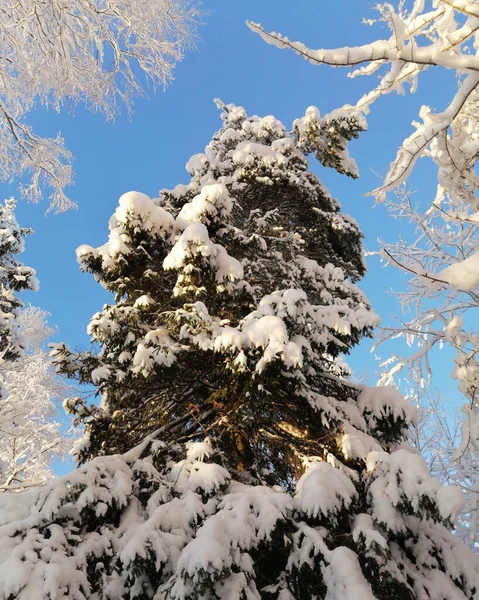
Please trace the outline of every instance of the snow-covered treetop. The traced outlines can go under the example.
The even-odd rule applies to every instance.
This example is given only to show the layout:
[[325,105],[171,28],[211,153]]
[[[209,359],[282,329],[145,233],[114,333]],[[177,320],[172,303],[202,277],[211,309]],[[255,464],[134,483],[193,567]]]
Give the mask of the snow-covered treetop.
[[156,0],[150,3],[139,0],[66,0],[51,0],[44,2],[33,0],[20,0],[15,2],[3,2],[0,8],[0,46],[2,83],[0,109],[0,179],[8,180],[27,171],[32,173],[30,183],[21,190],[28,199],[38,201],[42,194],[42,182],[52,188],[51,207],[62,211],[73,205],[65,195],[64,188],[72,182],[71,156],[61,137],[43,138],[34,133],[25,121],[25,116],[38,102],[58,111],[65,102],[82,103],[113,118],[119,101],[131,110],[133,98],[143,89],[137,73],[141,72],[155,85],[164,85],[171,80],[174,67],[194,40],[198,12],[191,0]]
[[[252,390],[241,392],[235,412],[239,418],[241,404],[258,395],[257,403],[265,402],[285,377],[284,390],[299,385],[297,392],[314,403],[317,394],[303,379],[303,372],[337,374],[346,372],[337,359],[367,334],[379,320],[354,282],[364,273],[360,230],[352,219],[340,212],[340,207],[309,169],[305,153],[311,151],[307,130],[297,121],[291,133],[274,117],[247,117],[243,108],[218,102],[224,124],[201,154],[194,155],[187,164],[191,182],[163,192],[154,200],[136,191],[123,195],[111,220],[108,243],[96,248],[81,245],[76,253],[82,269],[92,272],[100,283],[115,294],[117,303],[94,315],[87,331],[102,348],[100,354],[72,354],[63,346],[57,347],[57,359],[64,373],[97,386],[103,397],[101,407],[71,407],[82,418],[89,420],[93,429],[98,422],[102,433],[90,449],[94,454],[126,449],[160,426],[158,404],[183,403],[179,389],[190,389],[191,401],[212,420],[227,390],[225,376],[251,381]],[[352,168],[345,142],[353,135],[345,132],[331,137],[327,155],[321,155],[325,164],[337,163],[339,171]],[[138,409],[133,399],[142,390],[145,406],[159,417],[139,421],[127,415]],[[314,135],[326,138],[332,135],[331,120],[327,118]],[[101,447],[108,432],[116,439],[114,447]],[[337,408],[328,408],[330,420],[341,418]],[[192,369],[188,361],[196,354],[197,366]],[[334,386],[335,378],[331,384],[318,383],[319,388]]]

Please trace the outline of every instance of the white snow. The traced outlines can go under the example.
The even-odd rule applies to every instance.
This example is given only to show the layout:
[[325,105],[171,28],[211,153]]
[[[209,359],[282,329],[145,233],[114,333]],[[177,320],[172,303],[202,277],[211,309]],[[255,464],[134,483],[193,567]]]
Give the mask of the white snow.
[[410,400],[406,399],[397,389],[391,386],[376,386],[374,387],[364,386],[357,400],[359,410],[372,425],[375,419],[385,418],[390,416],[397,420],[403,420],[406,425],[411,424],[416,424],[417,420],[417,410]]
[[117,265],[117,258],[121,255],[127,256],[131,251],[132,235],[139,231],[146,231],[162,240],[169,240],[173,234],[175,223],[174,218],[165,210],[159,206],[148,196],[139,192],[130,192],[121,196],[119,200],[119,206],[110,220],[109,225],[110,232],[107,243],[95,249],[87,245],[81,245],[76,252],[78,262],[82,265],[90,258],[101,257],[104,269],[114,269]]
[[111,374],[111,372],[109,368],[104,366],[100,366],[93,370],[91,374],[92,381],[95,383],[102,383],[100,382],[109,378]]
[[168,235],[174,227],[174,220],[171,214],[158,205],[147,195],[139,192],[131,191],[121,196],[119,200],[119,206],[116,211],[111,223],[116,225],[118,223],[124,224],[129,223],[139,226],[144,230],[156,233],[163,233],[163,235]]
[[363,538],[366,548],[370,548],[372,544],[376,544],[380,547],[384,549],[388,548],[388,543],[385,537],[374,527],[374,523],[370,514],[361,513],[355,516],[352,533],[353,539],[357,544],[360,538]]
[[318,462],[309,467],[298,481],[296,489],[295,504],[296,508],[310,517],[316,518],[321,516],[333,519],[338,512],[350,506],[356,494],[356,489],[348,476],[343,472],[325,462]]
[[198,256],[208,259],[208,261],[216,271],[216,278],[218,282],[227,281],[234,281],[243,278],[243,268],[240,262],[228,254],[222,245],[213,243],[209,236],[207,227],[201,223],[193,223],[187,226],[172,249],[163,262],[163,266],[165,270],[175,269],[178,270],[185,268],[191,260]]
[[464,504],[464,500],[462,492],[454,486],[443,487],[429,472],[422,456],[402,448],[390,454],[383,452],[371,452],[367,458],[367,469],[376,478],[370,487],[374,501],[375,514],[379,520],[392,529],[403,529],[403,525],[399,521],[399,513],[394,509],[406,500],[417,514],[421,514],[421,507],[424,497],[429,497],[432,502],[436,503],[443,518],[453,520]]
[[356,554],[348,548],[341,546],[331,551],[328,560],[328,564],[322,570],[324,581],[327,587],[327,592],[324,600],[375,600],[370,583],[366,580],[364,576]]
[[479,286],[479,250],[464,260],[450,265],[437,273],[437,278],[463,291],[469,291]]
[[256,363],[256,371],[261,372],[269,362],[277,358],[281,358],[287,366],[302,365],[302,347],[298,343],[289,340],[287,329],[282,318],[272,315],[265,315],[258,318],[247,318],[241,330],[228,326],[220,328],[214,338],[214,350],[218,352],[224,350],[236,350],[240,352],[237,365],[245,362],[244,354],[240,354],[246,349],[254,349],[263,348],[262,358]]
[[184,205],[179,213],[177,221],[180,222],[183,220],[189,223],[199,222],[209,224],[214,220],[218,220],[225,219],[231,212],[233,206],[233,202],[225,185],[218,183],[203,186],[199,194],[195,196],[191,202]]

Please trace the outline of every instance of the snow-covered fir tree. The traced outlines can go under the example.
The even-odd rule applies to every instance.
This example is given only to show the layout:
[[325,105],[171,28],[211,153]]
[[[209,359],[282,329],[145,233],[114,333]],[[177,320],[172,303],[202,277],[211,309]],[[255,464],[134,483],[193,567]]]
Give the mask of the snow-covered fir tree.
[[38,285],[34,269],[23,265],[18,259],[18,254],[24,251],[24,238],[31,233],[31,229],[20,227],[15,217],[15,201],[11,199],[2,204],[0,202],[0,402],[6,394],[3,384],[3,371],[6,363],[13,361],[19,358],[25,345],[25,341],[20,331],[20,326],[18,320],[18,311],[24,305],[18,297],[18,293],[25,290],[35,290]]
[[[295,135],[289,135],[283,125],[272,117],[247,119],[242,108],[223,107],[224,124],[203,153],[192,157],[186,166],[192,182],[162,193],[157,203],[140,193],[125,194],[111,220],[109,242],[97,250],[85,245],[76,250],[80,265],[117,296],[117,303],[94,315],[88,329],[93,341],[103,347],[100,353],[71,354],[60,346],[59,359],[64,374],[97,387],[103,399],[100,407],[71,406],[72,410],[88,423],[89,446],[80,454],[80,460],[129,450],[162,425],[194,412],[199,424],[217,421],[224,398],[236,396],[234,412],[228,417],[232,449],[246,470],[245,459],[234,438],[257,421],[259,415],[244,409],[258,393],[265,402],[275,387],[288,398],[299,385],[294,377],[286,387],[281,375],[283,369],[313,371],[320,355],[322,368],[339,375],[341,368],[335,359],[360,339],[377,321],[362,293],[350,283],[364,275],[360,230],[352,218],[340,214],[338,204],[308,169],[304,153],[310,149],[309,132],[300,119],[295,124]],[[361,123],[337,121],[339,143],[325,127],[316,133],[332,148],[322,162],[336,162],[339,169],[355,174],[354,164],[345,151],[346,139],[358,134]],[[276,437],[263,433],[254,444],[266,445],[260,471],[268,462],[268,450]],[[304,407],[290,408],[292,420],[302,420]],[[189,418],[172,436],[176,441],[181,431],[190,432]],[[310,386],[306,385],[304,399],[309,404]],[[250,390],[252,372],[258,374]],[[272,418],[267,408],[266,422]]]
[[80,264],[117,297],[93,318],[88,329],[100,352],[73,353],[61,345],[54,350],[62,373],[97,386],[102,401],[97,408],[73,401],[68,408],[86,425],[86,436],[77,450],[82,467],[41,491],[0,498],[0,600],[132,599],[179,600],[408,600],[428,598],[454,600],[478,597],[479,560],[447,529],[463,501],[457,488],[444,488],[429,474],[421,457],[404,443],[409,424],[415,420],[415,408],[391,387],[370,388],[349,383],[342,356],[379,321],[355,284],[364,272],[360,231],[309,169],[305,156],[322,139],[321,162],[354,176],[354,165],[346,153],[346,142],[361,129],[361,121],[343,119],[340,112],[322,118],[316,113],[296,121],[291,134],[274,117],[247,117],[242,107],[222,106],[223,125],[206,148],[187,163],[191,183],[163,192],[156,201],[135,191],[125,195],[110,222],[109,242],[98,248],[83,246],[77,251]]
[[61,461],[67,456],[73,442],[67,419],[61,413],[61,404],[65,398],[71,395],[73,390],[56,373],[46,344],[54,333],[54,329],[48,325],[48,313],[36,307],[28,306],[19,312],[17,319],[21,334],[26,342],[26,347],[18,359],[5,364],[3,373],[5,386],[8,393],[0,405],[0,491],[16,491],[45,483],[53,478],[52,460]]

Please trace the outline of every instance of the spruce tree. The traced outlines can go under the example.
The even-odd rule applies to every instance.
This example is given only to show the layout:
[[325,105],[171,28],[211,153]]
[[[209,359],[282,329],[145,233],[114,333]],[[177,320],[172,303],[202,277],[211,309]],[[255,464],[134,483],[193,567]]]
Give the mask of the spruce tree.
[[[9,199],[4,204],[0,204],[0,399],[5,398],[7,393],[3,384],[2,372],[5,364],[17,360],[20,356],[26,343],[21,334],[18,319],[18,311],[23,305],[17,294],[23,290],[36,290],[38,285],[34,269],[25,266],[18,260],[17,255],[24,251],[24,238],[31,233],[32,229],[20,227],[16,219],[15,212],[16,201]],[[0,416],[2,411],[2,407],[0,403]]]
[[355,170],[345,144],[362,129],[362,121],[337,114],[322,118],[310,111],[294,124],[291,134],[273,117],[247,117],[242,107],[221,105],[223,125],[206,148],[187,163],[191,183],[161,193],[156,201],[134,191],[123,196],[111,221],[109,241],[99,248],[79,247],[79,264],[115,295],[115,301],[93,317],[88,330],[99,351],[73,353],[61,344],[54,351],[62,373],[98,387],[100,406],[90,406],[78,399],[67,406],[85,426],[85,437],[77,449],[80,468],[15,507],[13,518],[8,498],[0,506],[0,599],[270,600],[456,600],[476,597],[479,561],[448,530],[463,498],[456,488],[443,488],[427,471],[423,459],[403,442],[415,417],[414,407],[392,388],[371,388],[350,383],[343,357],[379,321],[355,283],[364,273],[360,231],[308,168],[306,155],[314,151],[322,163],[354,177]]

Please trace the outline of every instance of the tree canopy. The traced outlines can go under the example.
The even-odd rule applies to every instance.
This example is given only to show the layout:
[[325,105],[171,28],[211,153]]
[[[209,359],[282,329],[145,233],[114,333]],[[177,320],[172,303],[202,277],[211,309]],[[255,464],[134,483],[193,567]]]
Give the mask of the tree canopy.
[[134,97],[142,93],[142,76],[156,85],[164,85],[171,81],[174,67],[182,58],[186,49],[194,43],[199,12],[191,0],[158,0],[147,2],[140,0],[51,0],[44,2],[33,0],[19,0],[15,2],[2,2],[0,9],[0,71],[1,75],[0,98],[0,180],[9,181],[25,173],[31,179],[21,187],[23,194],[30,200],[39,201],[46,187],[51,189],[50,208],[61,211],[75,205],[65,194],[65,187],[72,183],[72,157],[60,137],[41,137],[33,131],[26,120],[26,114],[39,104],[58,111],[66,105],[84,104],[90,109],[103,112],[109,120],[116,114],[119,103],[131,110]]

